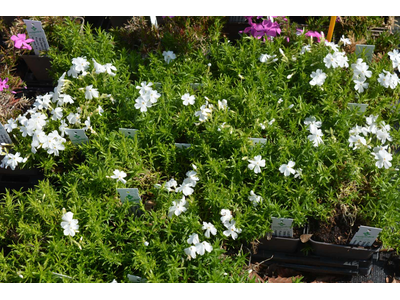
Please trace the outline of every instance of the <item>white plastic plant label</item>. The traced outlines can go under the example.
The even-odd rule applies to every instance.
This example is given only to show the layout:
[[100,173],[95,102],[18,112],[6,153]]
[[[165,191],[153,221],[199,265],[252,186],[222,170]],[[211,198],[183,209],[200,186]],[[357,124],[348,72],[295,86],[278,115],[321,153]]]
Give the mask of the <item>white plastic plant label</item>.
[[353,110],[353,109],[357,109],[360,111],[358,112],[364,113],[366,110],[368,106],[368,104],[351,103],[348,103],[348,107]]
[[185,149],[190,147],[191,145],[192,144],[184,143],[175,143],[175,145],[176,147],[181,149],[185,148]]
[[0,145],[5,144],[11,145],[12,143],[12,141],[9,135],[1,123],[0,124]]
[[204,86],[204,84],[198,83],[190,83],[191,88],[194,90],[198,90],[199,88]]
[[117,190],[120,196],[121,202],[123,203],[128,201],[129,202],[141,203],[140,202],[141,200],[138,189],[136,188],[118,188]]
[[350,242],[349,244],[351,245],[367,247],[371,246],[375,241],[382,229],[378,228],[364,226],[360,226],[358,231],[354,236]]
[[127,277],[130,282],[135,283],[144,283],[148,281],[144,278],[137,276],[129,274],[127,274]]
[[85,130],[83,129],[65,129],[65,131],[68,135],[73,144],[80,144],[88,142],[89,139],[88,138],[85,133]]
[[293,219],[283,218],[278,218],[272,217],[272,222],[271,229],[273,230],[273,234],[274,236],[283,237],[293,237],[293,229],[292,227]]
[[252,145],[259,144],[257,143],[265,144],[267,141],[267,139],[263,138],[249,138],[250,142],[251,140]]
[[138,129],[131,129],[123,128],[119,128],[119,131],[124,135],[129,138],[132,138],[132,140],[138,131]]
[[40,51],[46,51],[49,49],[49,45],[44,31],[43,29],[40,21],[28,20],[22,20],[24,21],[26,25],[29,38],[34,39],[34,42],[31,43],[33,49],[35,53],[35,55],[39,55]]
[[361,58],[361,54],[365,51],[365,56],[367,60],[368,58],[369,62],[371,62],[375,47],[375,45],[361,45],[357,44],[356,46],[355,53],[358,58]]

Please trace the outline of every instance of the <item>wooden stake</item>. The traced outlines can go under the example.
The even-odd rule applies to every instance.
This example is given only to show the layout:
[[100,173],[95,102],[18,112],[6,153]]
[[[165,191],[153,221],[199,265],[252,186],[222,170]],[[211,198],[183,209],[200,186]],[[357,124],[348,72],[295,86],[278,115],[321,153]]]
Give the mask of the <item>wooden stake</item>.
[[327,37],[327,41],[330,42],[331,42],[332,37],[336,21],[337,16],[331,16],[329,28]]

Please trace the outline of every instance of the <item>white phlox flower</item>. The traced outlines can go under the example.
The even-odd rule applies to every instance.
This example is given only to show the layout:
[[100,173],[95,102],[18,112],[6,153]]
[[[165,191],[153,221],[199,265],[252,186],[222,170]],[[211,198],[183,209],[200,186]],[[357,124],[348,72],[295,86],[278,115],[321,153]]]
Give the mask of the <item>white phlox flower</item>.
[[[359,135],[354,135],[356,136],[350,136],[348,140],[350,144],[349,143],[349,147],[353,147],[353,150],[360,148],[362,145],[367,146],[367,143],[365,138]],[[354,144],[354,148],[353,146]]]
[[265,161],[266,160],[262,159],[261,155],[258,155],[254,157],[253,160],[248,160],[249,164],[248,167],[250,170],[254,170],[255,173],[261,173],[261,167],[265,167]]
[[195,101],[195,96],[193,95],[189,95],[191,94],[188,93],[184,94],[181,98],[183,101],[183,105],[188,106],[190,103],[190,105],[194,105]]
[[278,60],[276,57],[276,55],[261,54],[260,58],[259,56],[259,61],[263,63],[267,63],[274,62]]
[[186,207],[187,203],[185,199],[185,197],[184,195],[180,201],[173,201],[172,204],[173,204],[169,209],[169,215],[170,219],[173,215],[179,216],[182,213],[186,211],[187,209]]
[[250,196],[248,198],[252,203],[254,207],[258,206],[258,204],[264,199],[260,196],[255,194],[253,190],[250,191]]
[[7,153],[2,160],[0,166],[0,168],[5,168],[6,170],[9,166],[13,171],[17,167],[19,163],[25,163],[27,160],[27,158],[22,158],[20,153],[18,152],[15,154]]
[[94,99],[92,98],[97,98],[99,97],[99,93],[97,89],[93,88],[93,85],[90,85],[86,87],[85,94],[85,98],[89,100]]
[[392,165],[390,161],[392,160],[392,155],[388,152],[385,150],[379,150],[378,153],[373,152],[372,154],[375,158],[377,160],[375,165],[379,168],[385,167],[385,169],[387,169],[391,167]]
[[294,174],[297,172],[292,168],[295,166],[295,162],[291,161],[289,161],[288,164],[282,164],[279,169],[280,172],[284,174],[284,176],[290,176],[290,174]]
[[205,230],[205,237],[210,238],[210,232],[212,235],[216,235],[217,231],[217,230],[213,224],[209,222],[204,222],[203,220],[203,224],[202,229]]
[[321,137],[323,136],[322,130],[319,129],[315,127],[311,127],[310,132],[312,134],[308,136],[308,140],[309,140],[314,143],[312,144],[316,147],[318,147],[323,141]]
[[113,175],[108,178],[116,179],[124,184],[126,184],[126,180],[124,178],[128,175],[123,171],[121,171],[117,169],[113,171]]
[[313,85],[322,86],[327,76],[326,75],[321,69],[317,69],[314,73],[314,70],[310,76],[313,79],[309,82],[311,86],[315,86]]
[[162,55],[164,56],[164,60],[169,64],[172,60],[176,59],[176,55],[172,52],[174,51],[163,51]]

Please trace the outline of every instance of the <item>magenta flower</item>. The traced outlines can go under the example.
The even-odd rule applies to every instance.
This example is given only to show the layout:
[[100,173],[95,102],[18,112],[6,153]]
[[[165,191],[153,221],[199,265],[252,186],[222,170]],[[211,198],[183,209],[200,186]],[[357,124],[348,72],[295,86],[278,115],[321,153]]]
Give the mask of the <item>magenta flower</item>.
[[10,86],[5,84],[7,83],[9,79],[7,78],[3,80],[0,79],[0,92],[4,90],[4,89],[8,89],[9,87]]
[[307,36],[312,37],[316,37],[318,42],[320,42],[320,37],[321,39],[322,35],[316,31],[309,31],[304,35]]
[[260,39],[263,37],[267,36],[268,40],[272,37],[275,37],[282,32],[281,31],[279,24],[276,22],[272,22],[269,20],[263,20],[262,23],[253,23],[252,18],[253,17],[245,17],[248,21],[251,26],[246,28],[238,33],[249,33],[254,37],[258,39]]
[[22,46],[22,49],[26,49],[31,50],[32,48],[28,43],[34,42],[34,40],[32,39],[26,39],[26,35],[24,34],[17,34],[17,36],[13,35],[11,38],[12,41],[14,41],[14,44],[15,48],[21,49]]

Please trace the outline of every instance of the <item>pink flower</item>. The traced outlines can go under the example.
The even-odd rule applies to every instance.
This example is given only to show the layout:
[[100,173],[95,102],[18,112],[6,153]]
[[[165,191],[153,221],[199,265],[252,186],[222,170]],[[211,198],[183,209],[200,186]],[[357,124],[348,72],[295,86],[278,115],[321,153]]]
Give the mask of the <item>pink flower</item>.
[[26,39],[26,35],[24,34],[17,34],[17,36],[13,35],[11,38],[12,41],[14,41],[14,44],[15,48],[21,49],[22,46],[22,49],[26,49],[31,50],[32,48],[28,43],[34,42],[34,40],[32,39]]
[[3,91],[3,89],[8,89],[9,87],[10,86],[5,84],[7,83],[9,79],[7,78],[3,80],[0,79],[0,91]]
[[316,31],[308,31],[305,35],[305,36],[316,37],[318,41],[319,43],[320,41],[320,37],[322,37],[322,35]]

